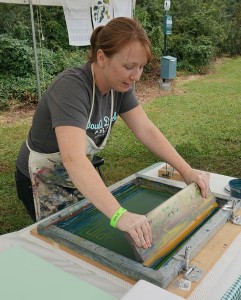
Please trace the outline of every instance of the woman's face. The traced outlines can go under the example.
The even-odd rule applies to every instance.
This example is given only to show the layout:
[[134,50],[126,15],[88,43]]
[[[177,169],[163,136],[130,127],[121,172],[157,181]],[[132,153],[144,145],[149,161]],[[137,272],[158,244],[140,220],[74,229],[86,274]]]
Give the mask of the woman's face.
[[133,83],[139,80],[143,71],[143,67],[147,62],[147,55],[146,48],[138,41],[134,41],[129,44],[123,48],[117,53],[110,58],[109,58],[104,55],[102,73],[103,76],[102,81],[107,91],[111,89],[120,92],[126,92],[129,90]]

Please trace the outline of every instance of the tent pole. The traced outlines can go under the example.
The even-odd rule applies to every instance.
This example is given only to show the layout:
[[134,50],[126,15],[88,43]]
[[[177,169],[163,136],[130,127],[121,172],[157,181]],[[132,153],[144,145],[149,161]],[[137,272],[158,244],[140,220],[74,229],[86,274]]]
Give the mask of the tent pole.
[[33,9],[32,0],[29,0],[30,12],[31,16],[32,34],[33,41],[34,53],[35,61],[36,73],[37,81],[38,97],[40,100],[41,94],[40,81],[39,68],[38,59],[36,43],[36,36],[35,31],[34,18]]

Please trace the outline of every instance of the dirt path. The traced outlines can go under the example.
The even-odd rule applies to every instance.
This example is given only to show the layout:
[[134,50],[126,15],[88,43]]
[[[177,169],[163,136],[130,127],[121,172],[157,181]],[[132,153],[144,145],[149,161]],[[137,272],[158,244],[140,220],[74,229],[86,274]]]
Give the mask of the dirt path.
[[[31,104],[19,105],[15,104],[11,104],[9,110],[0,115],[0,124],[5,124],[17,122],[21,120],[22,119],[26,119],[30,118],[31,119],[35,110],[36,106],[37,105]],[[141,103],[145,103],[150,101],[158,97],[162,94],[159,84],[157,80],[146,80],[144,81],[138,82],[135,87],[135,92],[140,102]]]
[[[158,76],[156,76],[147,80],[143,80],[136,83],[135,88],[135,93],[141,104],[146,103],[159,97],[167,95],[171,93],[176,94],[180,94],[182,91],[177,83],[181,81],[192,80],[196,80],[199,76],[178,77],[175,81],[175,85],[173,86],[172,91],[163,91],[160,89],[160,85]],[[10,109],[4,113],[0,114],[0,125],[17,122],[28,119],[31,121],[34,112],[37,105],[31,104],[18,104],[14,103],[10,105]]]
[[[160,85],[159,81],[161,80],[159,73],[159,66],[157,62],[157,66],[153,68],[152,73],[147,75],[149,79],[138,81],[135,86],[135,93],[141,104],[146,103],[157,98],[161,96],[165,96],[171,93],[177,95],[179,95],[185,92],[182,88],[182,83],[189,81],[197,80],[201,77],[206,75],[197,75],[181,76],[177,76],[172,86],[172,90],[168,92],[160,90]],[[19,105],[15,104],[11,104],[9,110],[3,113],[0,113],[0,125],[5,124],[11,123],[18,122],[22,119],[23,120],[29,119],[31,121],[34,112],[37,105],[31,104],[23,104]],[[214,62],[213,66],[213,70],[209,70],[208,74],[217,68],[215,67],[223,63],[225,58],[219,58]]]

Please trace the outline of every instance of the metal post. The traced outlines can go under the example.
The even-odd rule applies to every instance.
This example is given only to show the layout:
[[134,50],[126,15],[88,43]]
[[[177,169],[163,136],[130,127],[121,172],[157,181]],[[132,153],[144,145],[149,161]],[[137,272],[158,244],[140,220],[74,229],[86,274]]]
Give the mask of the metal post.
[[[168,15],[168,12],[170,8],[171,2],[171,0],[165,0],[164,3],[164,8],[165,12],[164,21],[166,23],[162,24],[164,25],[164,43],[163,56],[166,56],[167,54],[167,26],[165,17]],[[169,82],[164,78],[162,79],[161,88],[164,90],[169,90],[170,86]]]
[[36,72],[37,83],[38,95],[39,100],[41,96],[40,78],[39,71],[38,57],[37,53],[36,40],[35,27],[34,22],[34,18],[33,9],[32,0],[29,0],[30,12],[31,16],[32,34],[33,41],[34,53],[35,62]]
[[166,56],[167,40],[167,36],[165,33],[164,38],[164,47],[163,56]]
[[[166,56],[167,50],[167,35],[165,32],[164,37],[164,47],[163,56]],[[167,15],[168,11],[166,9],[165,11],[165,15]]]
[[[164,47],[163,56],[166,56],[167,50],[167,36],[168,35],[164,34]],[[166,80],[163,78],[163,79],[164,84]],[[167,12],[166,10],[166,14],[167,16]]]

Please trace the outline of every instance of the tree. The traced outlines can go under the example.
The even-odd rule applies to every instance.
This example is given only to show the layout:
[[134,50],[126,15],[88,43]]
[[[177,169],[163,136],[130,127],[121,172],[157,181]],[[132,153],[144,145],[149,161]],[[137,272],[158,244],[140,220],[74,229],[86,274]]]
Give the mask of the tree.
[[232,56],[239,55],[241,54],[241,2],[238,0],[228,0],[230,1],[226,1],[226,14],[225,19],[226,29],[227,35],[226,33],[226,38],[223,45],[222,46],[222,52],[224,52],[228,53]]
[[[215,0],[211,1],[205,0],[171,0],[171,8],[169,13],[172,17],[173,23],[173,29],[172,34],[168,36],[167,50],[168,54],[177,57],[178,67],[194,72],[202,72],[203,68],[209,65],[213,58],[223,54],[226,51],[233,51],[239,47],[241,39],[237,37],[240,33],[240,5],[239,0]],[[152,42],[155,54],[161,54],[163,51],[163,18],[165,13],[163,5],[159,0],[149,1],[143,0],[136,2],[137,6],[137,16],[146,30]],[[227,17],[227,11],[229,7],[230,13],[233,17],[231,21]]]

